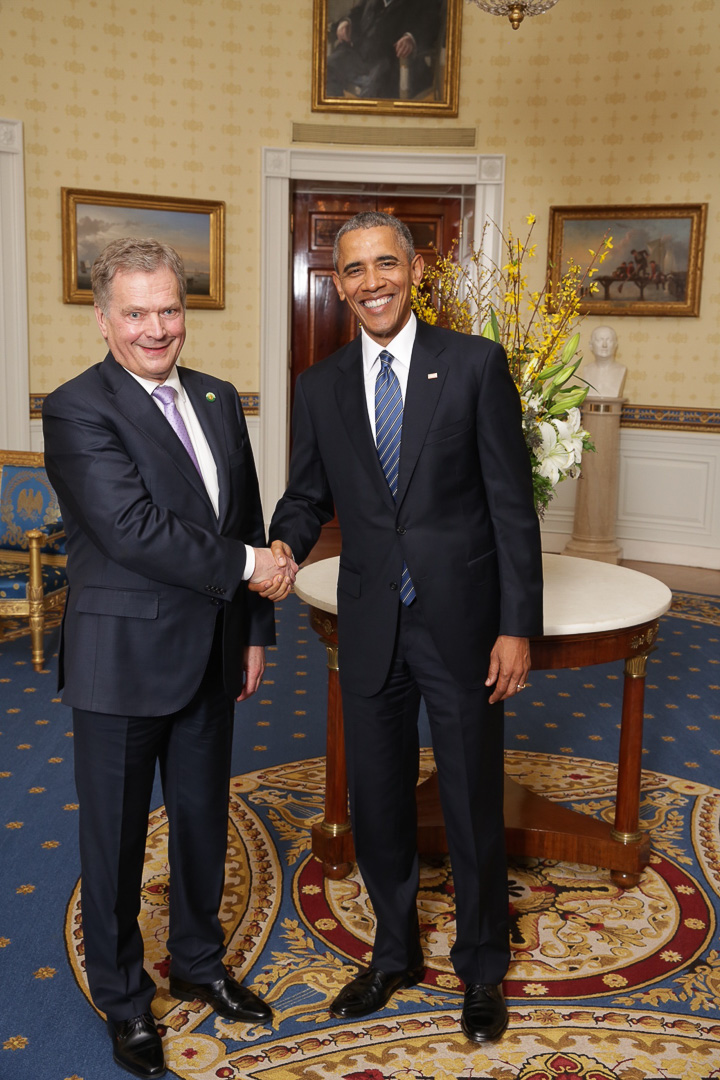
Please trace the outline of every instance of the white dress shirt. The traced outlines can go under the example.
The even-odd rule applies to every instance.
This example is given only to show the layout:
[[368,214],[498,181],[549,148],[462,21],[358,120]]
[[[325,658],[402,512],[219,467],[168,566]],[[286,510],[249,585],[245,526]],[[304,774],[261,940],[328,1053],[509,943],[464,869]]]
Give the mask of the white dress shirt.
[[376,380],[381,368],[379,356],[382,351],[390,352],[394,358],[391,366],[398,379],[404,406],[412,351],[416,334],[417,322],[415,314],[411,313],[409,320],[388,346],[382,347],[370,338],[362,327],[361,332],[364,378],[367,407],[373,436],[376,442],[375,407],[375,388]]
[[[200,468],[203,481],[216,515],[219,515],[219,485],[216,464],[206,437],[190,400],[182,385],[177,370],[175,366],[163,384],[176,390],[176,407],[184,422]],[[255,566],[255,553],[253,548],[245,544],[247,557],[242,580],[247,580],[252,576]],[[160,384],[155,381],[145,379],[126,368],[131,376],[152,396],[154,390]],[[162,402],[157,398],[152,399],[164,417]]]

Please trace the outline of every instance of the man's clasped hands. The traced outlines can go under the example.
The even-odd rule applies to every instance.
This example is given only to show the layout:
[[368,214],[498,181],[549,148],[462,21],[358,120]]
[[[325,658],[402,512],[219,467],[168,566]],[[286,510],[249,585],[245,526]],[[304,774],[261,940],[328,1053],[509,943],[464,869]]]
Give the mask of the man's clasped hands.
[[295,581],[298,565],[294,560],[291,548],[282,541],[275,540],[269,548],[255,548],[255,568],[249,583],[249,589],[273,601],[283,600],[289,593]]

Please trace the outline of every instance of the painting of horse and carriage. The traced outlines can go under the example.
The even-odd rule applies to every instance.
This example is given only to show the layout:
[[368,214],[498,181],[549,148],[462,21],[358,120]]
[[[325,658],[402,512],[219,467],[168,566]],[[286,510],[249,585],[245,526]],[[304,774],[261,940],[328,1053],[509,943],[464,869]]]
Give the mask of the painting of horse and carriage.
[[650,315],[695,316],[699,315],[702,263],[708,204],[681,205],[670,204],[662,206],[612,206],[550,207],[549,257],[553,281],[559,281],[571,260],[583,267],[589,263],[589,252],[601,250],[604,240],[610,240],[605,259],[591,279],[595,287],[590,291],[590,281],[586,281],[582,296],[582,313],[598,315]]

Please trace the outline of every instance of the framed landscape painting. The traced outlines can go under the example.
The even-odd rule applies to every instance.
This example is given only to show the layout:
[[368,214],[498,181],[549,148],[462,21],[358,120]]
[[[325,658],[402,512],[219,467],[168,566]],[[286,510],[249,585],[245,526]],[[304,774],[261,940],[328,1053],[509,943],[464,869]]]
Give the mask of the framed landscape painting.
[[392,0],[391,4],[377,0],[314,0],[313,65],[313,110],[320,111],[422,116],[457,116],[459,79],[462,0]]
[[153,238],[172,245],[183,258],[187,277],[187,307],[192,308],[224,308],[224,285],[225,203],[217,201],[136,195],[81,189],[62,188],[63,301],[67,303],[93,304],[90,275],[93,261],[110,241],[124,237]]
[[699,315],[702,267],[708,204],[669,204],[653,206],[608,206],[550,207],[549,257],[553,285],[557,283],[567,268],[569,258],[584,268],[590,261],[589,250],[599,250],[606,236],[611,238],[612,249],[592,280],[597,286],[597,291],[583,293],[581,309],[584,314],[610,315],[695,316]]

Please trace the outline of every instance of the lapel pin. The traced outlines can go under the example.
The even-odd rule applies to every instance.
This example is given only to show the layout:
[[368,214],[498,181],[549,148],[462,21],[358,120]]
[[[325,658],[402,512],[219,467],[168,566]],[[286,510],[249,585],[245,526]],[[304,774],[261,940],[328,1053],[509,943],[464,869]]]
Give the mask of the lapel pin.
[[427,379],[428,377],[429,381],[431,379],[437,379],[438,375],[437,373],[428,373]]
[[204,396],[206,396],[206,400],[209,402],[214,402],[216,399],[215,393],[209,392]]

